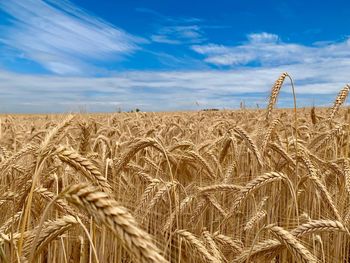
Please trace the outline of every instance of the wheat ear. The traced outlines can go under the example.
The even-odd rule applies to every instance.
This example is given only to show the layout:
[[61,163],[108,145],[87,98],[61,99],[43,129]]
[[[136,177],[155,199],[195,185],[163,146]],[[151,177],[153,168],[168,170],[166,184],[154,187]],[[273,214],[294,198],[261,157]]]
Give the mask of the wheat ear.
[[269,172],[271,173],[266,173],[254,179],[244,186],[239,193],[237,198],[233,204],[231,209],[232,213],[238,208],[243,201],[244,200],[252,193],[259,188],[267,184],[272,182],[281,180],[285,178],[286,178],[284,174],[275,172]]
[[106,179],[92,162],[75,151],[71,149],[68,149],[62,146],[61,146],[56,149],[55,153],[59,158],[62,162],[64,162],[73,167],[79,171],[80,171],[91,180],[95,181],[103,190],[108,192],[111,193],[112,189]]
[[239,253],[241,252],[243,247],[243,243],[239,240],[233,238],[222,234],[216,233],[214,233],[213,237],[216,241],[221,243],[221,244],[229,246],[235,253]]
[[194,235],[190,232],[186,230],[176,230],[175,233],[177,235],[184,239],[185,241],[197,251],[200,256],[204,258],[206,262],[218,263],[221,261],[220,260],[216,258],[208,252],[208,251],[201,240],[200,240]]
[[305,234],[319,232],[334,232],[334,231],[349,233],[347,229],[341,222],[334,220],[311,220],[306,223],[299,226],[291,231],[291,234],[294,236],[299,237]]
[[317,260],[314,255],[311,254],[292,234],[281,227],[274,225],[270,225],[266,227],[268,229],[286,246],[289,251],[294,257],[298,259],[298,262],[313,263],[317,263]]
[[69,201],[86,211],[98,221],[106,225],[113,232],[123,245],[135,258],[137,262],[144,263],[167,262],[161,254],[158,248],[153,243],[151,236],[140,228],[132,215],[127,210],[127,209],[121,206],[112,198],[107,193],[98,191],[96,188],[85,184],[77,184],[69,187],[63,191],[65,198]]
[[273,86],[271,92],[269,99],[269,102],[267,108],[267,112],[266,119],[268,120],[271,115],[273,108],[276,103],[278,95],[285,79],[288,75],[289,74],[285,72],[280,75],[280,76],[276,81]]
[[350,85],[346,85],[338,94],[331,110],[328,119],[328,121],[331,121],[334,117],[335,115],[338,111],[340,107],[345,101],[348,95],[350,89]]
[[277,126],[280,122],[280,120],[279,119],[275,119],[271,124],[264,136],[261,146],[261,152],[264,153],[266,149],[266,147],[270,139],[273,132]]
[[249,149],[252,151],[256,158],[260,167],[264,166],[263,165],[263,161],[260,153],[257,146],[256,145],[247,133],[247,132],[243,130],[243,129],[239,127],[235,127],[234,130],[235,132],[239,134],[239,135],[247,144]]
[[209,231],[205,230],[204,230],[202,234],[203,234],[204,239],[208,249],[214,257],[220,261],[221,262],[223,262],[223,256],[222,254]]
[[345,183],[346,189],[348,193],[349,197],[350,195],[350,163],[348,158],[347,157],[344,161],[344,167]]
[[127,164],[135,155],[137,152],[147,147],[152,146],[161,152],[164,152],[158,147],[157,146],[157,141],[151,138],[145,138],[139,140],[129,147],[128,151],[125,152],[119,159],[116,163],[115,168],[115,172],[118,174]]
[[[36,244],[33,243],[37,234],[37,228],[33,229],[27,236],[28,236],[25,240],[25,244],[23,248],[23,252],[22,256],[26,258],[34,251],[34,256],[39,254],[44,247],[50,242],[79,222],[77,220],[74,216],[68,215],[53,221],[49,220],[50,221],[45,222],[36,241]],[[32,246],[37,245],[34,247]]]

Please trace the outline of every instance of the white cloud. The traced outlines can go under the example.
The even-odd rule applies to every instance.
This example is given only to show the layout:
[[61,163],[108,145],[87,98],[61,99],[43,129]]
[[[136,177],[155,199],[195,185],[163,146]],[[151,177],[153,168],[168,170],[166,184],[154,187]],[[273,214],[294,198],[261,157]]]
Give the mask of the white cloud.
[[279,41],[279,37],[277,35],[264,32],[260,33],[253,33],[248,35],[248,38],[250,42],[255,43],[276,43]]
[[171,44],[176,45],[181,44],[181,42],[177,39],[172,39],[170,38],[166,35],[152,35],[151,37],[152,41],[159,43]]
[[[297,94],[297,101],[299,106],[310,106],[314,102],[318,105],[330,105],[338,92],[349,80],[350,60],[345,59],[327,64],[313,64],[305,65],[301,64],[278,67],[254,68],[245,68],[230,70],[176,71],[134,71],[116,74],[109,77],[83,77],[39,76],[17,74],[0,71],[0,112],[32,112],[75,111],[82,108],[91,111],[113,111],[120,107],[125,111],[137,107],[147,111],[213,108],[233,108],[238,107],[241,100],[245,100],[247,105],[254,106],[258,103],[263,107],[269,94],[271,87],[281,72],[287,71],[294,77]],[[291,89],[287,81],[282,90],[283,93],[279,100],[281,106],[292,106]],[[199,101],[199,107],[195,103]]]
[[255,33],[247,36],[248,41],[240,45],[234,46],[226,46],[214,44],[200,45],[191,46],[193,50],[198,53],[205,56],[205,60],[207,63],[219,66],[235,66],[246,65],[250,63],[254,63],[261,66],[278,66],[296,64],[328,63],[331,61],[341,59],[350,58],[350,41],[348,40],[337,43],[331,42],[317,43],[311,46],[307,46],[299,44],[289,43],[283,42],[277,35],[266,33]]
[[230,52],[230,48],[223,45],[211,44],[208,44],[204,45],[196,45],[192,46],[192,49],[196,52],[203,55],[211,55],[222,54]]
[[45,1],[41,0],[13,0],[9,1],[0,1],[0,8],[5,12],[11,16],[10,23],[3,25],[1,31],[0,38],[0,42],[16,50],[27,58],[37,62],[52,72],[59,74],[73,74],[82,73],[88,66],[92,60],[105,60],[116,59],[120,56],[131,53],[138,48],[138,43],[143,42],[142,39],[135,37],[112,25],[92,15],[87,13],[65,0],[57,1],[49,0]]

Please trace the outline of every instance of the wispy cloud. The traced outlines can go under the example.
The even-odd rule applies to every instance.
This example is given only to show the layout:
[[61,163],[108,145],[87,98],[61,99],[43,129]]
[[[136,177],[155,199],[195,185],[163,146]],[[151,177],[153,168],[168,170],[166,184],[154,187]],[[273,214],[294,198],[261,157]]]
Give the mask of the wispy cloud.
[[152,9],[140,7],[141,8],[136,8],[136,11],[140,13],[143,13],[151,15],[157,18],[158,21],[163,22],[177,24],[196,23],[198,23],[202,21],[203,20],[195,17],[181,17],[167,16],[163,14]]
[[299,64],[326,63],[334,60],[350,58],[350,43],[349,39],[339,43],[334,42],[316,43],[310,46],[292,43],[285,43],[276,34],[262,33],[252,34],[247,35],[248,41],[240,45],[232,46],[225,46],[216,44],[198,45],[192,46],[192,49],[196,52],[203,55],[207,63],[219,66],[239,66],[253,63],[258,66],[275,66]]
[[205,40],[203,32],[200,26],[196,25],[183,25],[179,26],[164,26],[159,29],[157,33],[151,36],[151,38],[154,42],[172,44],[194,44],[203,42]]
[[155,19],[156,23],[156,30],[151,36],[152,41],[159,43],[176,45],[183,44],[195,44],[202,43],[205,39],[203,29],[201,25],[203,20],[198,18],[192,17],[181,17],[167,16],[156,11],[151,9],[145,8],[137,8],[136,11],[140,13],[144,13],[150,15]]
[[86,12],[67,1],[39,0],[13,0],[9,1],[0,1],[0,8],[11,17],[7,23],[1,26],[0,42],[17,51],[19,56],[23,56],[40,64],[45,68],[57,74],[81,74],[88,66],[93,65],[93,61],[117,59],[121,56],[127,55],[135,51],[138,47],[138,43],[145,41],[131,35],[121,29],[102,20]]

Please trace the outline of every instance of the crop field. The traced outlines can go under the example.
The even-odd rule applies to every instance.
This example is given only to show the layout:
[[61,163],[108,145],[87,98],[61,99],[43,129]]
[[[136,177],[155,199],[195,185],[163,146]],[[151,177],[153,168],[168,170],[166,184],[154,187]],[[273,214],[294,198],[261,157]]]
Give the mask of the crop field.
[[162,113],[134,113],[43,115],[0,115],[0,262],[141,262],[185,262],[350,262],[350,113],[350,109],[344,105],[350,86],[341,89],[337,97],[330,97],[330,108],[276,109],[276,101],[280,90],[288,75],[283,73],[273,86],[267,109],[251,109]]

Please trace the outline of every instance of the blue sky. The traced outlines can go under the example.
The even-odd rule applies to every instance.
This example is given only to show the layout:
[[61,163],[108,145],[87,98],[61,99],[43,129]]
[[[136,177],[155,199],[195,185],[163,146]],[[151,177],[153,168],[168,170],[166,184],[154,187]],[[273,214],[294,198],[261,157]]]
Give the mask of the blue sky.
[[[350,61],[350,45],[348,19],[350,12],[350,3],[345,1],[170,1],[124,1],[60,0],[0,0],[0,112],[48,112],[85,110],[92,111],[113,111],[117,109],[128,110],[135,108],[151,111],[214,108],[237,108],[243,99],[248,106],[265,105],[271,86],[280,73],[287,71],[295,79],[299,106],[315,105],[329,105],[338,91],[349,81]],[[293,101],[287,84],[279,101],[279,106],[290,106]]]

